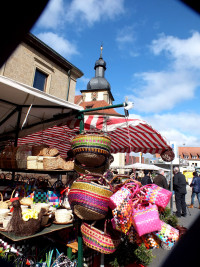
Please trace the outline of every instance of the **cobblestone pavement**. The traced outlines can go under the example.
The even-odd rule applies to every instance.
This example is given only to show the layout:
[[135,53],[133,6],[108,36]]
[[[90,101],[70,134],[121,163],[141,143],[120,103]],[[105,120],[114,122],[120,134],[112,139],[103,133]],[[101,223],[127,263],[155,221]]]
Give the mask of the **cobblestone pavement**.
[[[187,216],[178,218],[178,224],[185,227],[189,228],[198,216],[200,213],[199,205],[196,197],[195,200],[194,208],[192,209],[187,208]],[[171,251],[172,250],[165,250],[161,248],[160,248],[152,251],[154,256],[157,256],[153,260],[148,266],[149,267],[160,267]],[[188,185],[187,187],[186,202],[187,206],[191,204],[191,193],[192,191],[190,187]],[[175,204],[175,199],[173,199],[173,210],[175,213],[176,209]]]

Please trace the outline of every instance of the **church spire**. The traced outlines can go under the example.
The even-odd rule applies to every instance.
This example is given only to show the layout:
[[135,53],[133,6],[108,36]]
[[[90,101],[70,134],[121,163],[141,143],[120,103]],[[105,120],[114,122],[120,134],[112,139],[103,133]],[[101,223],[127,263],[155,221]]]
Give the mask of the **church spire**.
[[102,54],[103,48],[103,44],[101,44],[100,51],[100,56],[98,60],[96,60],[94,68],[95,70],[95,77],[90,80],[87,85],[87,90],[99,90],[97,89],[110,90],[111,88],[109,82],[105,79],[104,74],[106,70],[106,63],[103,59]]
[[103,48],[103,44],[101,44],[100,51],[101,49],[100,55],[100,59],[102,59],[102,54]]

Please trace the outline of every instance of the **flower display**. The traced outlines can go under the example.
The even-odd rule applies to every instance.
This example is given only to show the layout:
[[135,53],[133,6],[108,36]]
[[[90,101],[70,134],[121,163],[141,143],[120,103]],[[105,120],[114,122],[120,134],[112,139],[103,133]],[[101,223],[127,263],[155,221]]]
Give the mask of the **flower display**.
[[27,221],[32,218],[34,219],[38,219],[38,214],[39,212],[37,210],[33,209],[29,209],[22,211],[22,219],[25,221]]

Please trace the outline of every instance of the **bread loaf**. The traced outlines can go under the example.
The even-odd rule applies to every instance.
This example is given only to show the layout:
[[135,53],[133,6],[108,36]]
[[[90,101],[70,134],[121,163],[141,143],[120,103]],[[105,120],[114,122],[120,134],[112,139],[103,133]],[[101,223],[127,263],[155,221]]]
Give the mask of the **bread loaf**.
[[73,170],[74,166],[73,162],[71,161],[66,161],[62,158],[58,156],[59,157],[53,157],[49,158],[51,157],[45,158],[43,160],[43,166],[45,170],[54,170],[58,169],[69,170]]
[[52,157],[60,155],[59,154],[59,152],[57,148],[51,148],[47,145],[44,144],[44,145],[33,146],[32,153],[33,156],[48,156]]

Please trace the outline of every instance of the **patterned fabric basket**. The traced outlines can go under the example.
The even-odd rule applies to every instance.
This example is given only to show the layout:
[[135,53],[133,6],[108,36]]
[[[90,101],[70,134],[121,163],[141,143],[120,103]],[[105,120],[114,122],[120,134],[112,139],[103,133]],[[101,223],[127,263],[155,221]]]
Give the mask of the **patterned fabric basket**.
[[81,230],[84,244],[90,248],[100,252],[100,253],[109,254],[114,253],[117,248],[117,247],[120,243],[121,239],[119,233],[119,232],[113,230],[113,233],[107,233],[106,227],[106,223],[105,222],[104,228],[104,232],[96,228],[95,227],[84,222],[81,226]]
[[132,196],[130,193],[123,201],[122,203],[113,210],[112,209],[113,218],[112,220],[113,228],[126,234],[129,230],[132,224]]
[[131,182],[124,185],[116,192],[111,196],[109,202],[109,206],[111,209],[115,209],[118,206],[125,200],[128,195],[130,195],[134,196],[135,192],[138,190],[139,186],[133,182],[131,184]]
[[136,208],[133,209],[133,224],[136,230],[140,237],[141,236],[152,232],[161,230],[161,222],[159,218],[159,216],[158,209],[156,205],[149,204],[148,206],[144,206],[143,204],[139,204]]
[[103,134],[96,133],[84,133],[78,135],[71,140],[71,143],[73,154],[80,164],[84,164],[89,167],[96,167],[100,166],[106,161],[107,157],[109,157],[110,153],[111,141],[110,137]]
[[146,248],[149,249],[154,249],[159,248],[161,243],[160,239],[152,233],[148,233],[150,234],[143,235],[142,238],[142,239],[144,243]]
[[33,203],[46,203],[47,201],[47,194],[44,190],[40,189],[36,189],[34,192]]
[[162,221],[161,222],[161,230],[159,231],[154,232],[154,234],[163,242],[161,243],[165,243],[168,249],[172,248],[175,243],[179,238],[179,230],[176,229],[170,225]]
[[52,191],[54,190],[48,190],[47,193],[47,203],[48,203],[52,206],[56,208],[60,207],[61,201],[61,196],[59,192],[56,192],[56,190]]
[[153,204],[156,204],[157,206],[165,208],[168,204],[171,198],[172,194],[172,192],[156,185],[154,184],[150,185],[147,185],[141,188],[141,191],[145,191],[144,200],[149,202]]
[[92,176],[84,176],[79,179],[73,183],[69,192],[68,196],[68,200],[73,211],[80,219],[87,220],[99,220],[105,218],[108,211],[108,205],[110,197],[113,193],[109,186],[103,185],[103,182],[98,179],[95,179],[95,177],[99,177],[103,179],[103,177],[98,175],[92,174]]
[[133,225],[132,225],[130,229],[129,230],[126,235],[128,236],[128,239],[130,243],[136,243],[138,246],[142,244],[143,242],[142,237],[139,236]]

